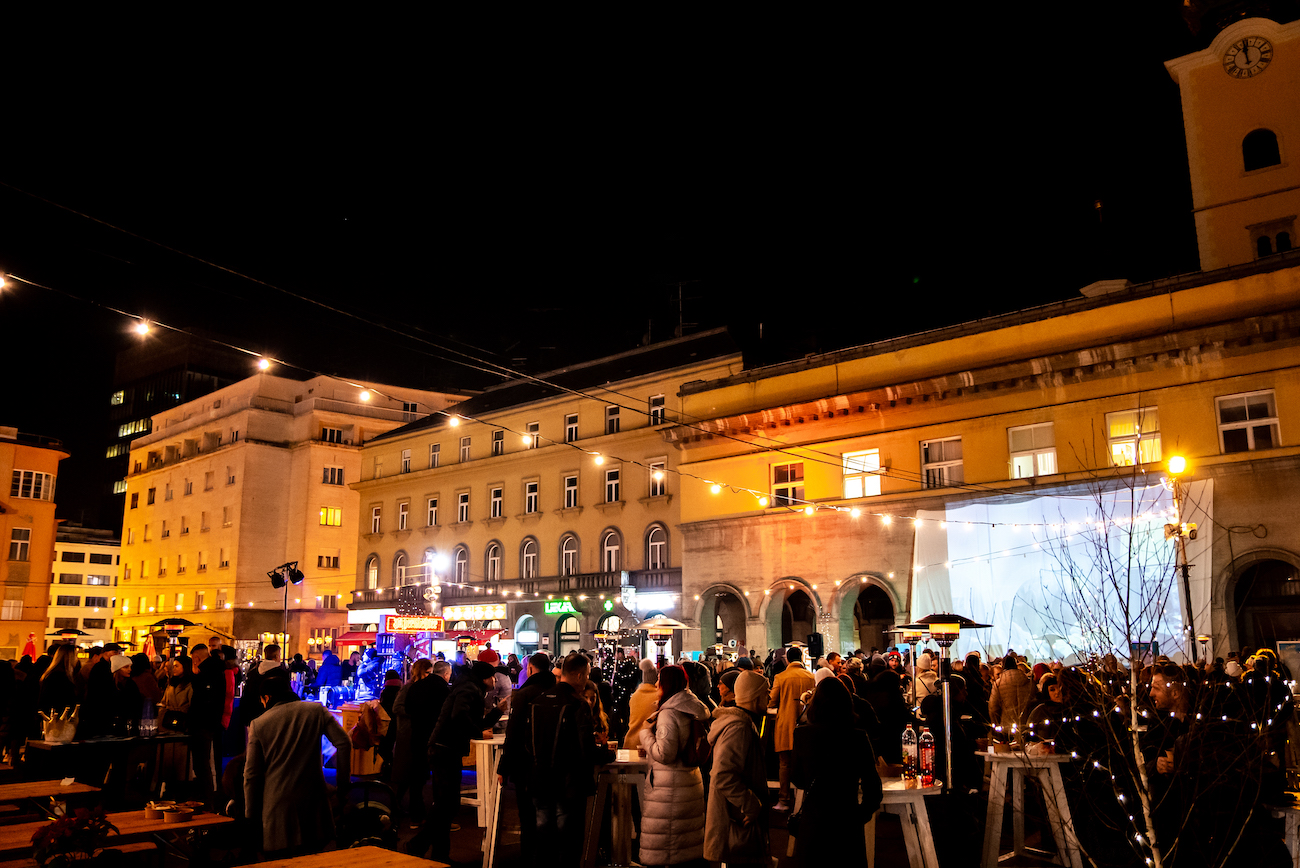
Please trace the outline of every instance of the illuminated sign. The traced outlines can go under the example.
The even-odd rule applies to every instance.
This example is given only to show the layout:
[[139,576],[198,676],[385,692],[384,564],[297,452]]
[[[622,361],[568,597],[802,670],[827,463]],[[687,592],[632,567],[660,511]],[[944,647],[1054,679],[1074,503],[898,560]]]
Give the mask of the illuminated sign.
[[506,617],[507,609],[505,604],[489,604],[481,605],[443,606],[442,613],[444,618],[451,621],[466,620],[500,620]]
[[572,605],[569,601],[549,601],[544,603],[543,613],[549,615],[560,614],[581,614]]
[[606,612],[612,611],[614,603],[610,600],[606,600],[604,603],[604,608]]
[[444,632],[444,619],[439,617],[417,616],[385,615],[383,621],[383,632],[388,633],[413,634],[421,632]]

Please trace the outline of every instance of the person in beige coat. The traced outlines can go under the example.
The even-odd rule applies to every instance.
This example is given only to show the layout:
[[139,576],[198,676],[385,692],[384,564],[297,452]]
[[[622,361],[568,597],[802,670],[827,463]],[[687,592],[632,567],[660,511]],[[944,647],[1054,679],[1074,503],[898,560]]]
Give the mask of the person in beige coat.
[[765,717],[768,694],[767,680],[758,672],[744,671],[734,680],[735,705],[716,708],[713,713],[714,723],[707,736],[712,748],[712,781],[708,796],[703,858],[715,862],[726,862],[727,866],[767,865],[770,847],[764,802],[767,791],[766,764],[758,727]]
[[641,660],[639,664],[642,675],[642,682],[628,699],[628,728],[623,743],[626,748],[635,749],[639,743],[639,733],[647,718],[654,713],[658,705],[659,693],[657,686],[658,675],[653,661],[647,658]]
[[780,811],[791,810],[790,787],[790,771],[795,729],[801,709],[800,696],[815,688],[815,677],[803,666],[801,649],[797,646],[788,649],[786,656],[787,667],[773,679],[769,697],[769,706],[777,709],[776,729],[774,735],[774,748],[779,758],[779,800],[774,808]]
[[1015,658],[1009,655],[1003,660],[1003,670],[990,689],[989,713],[996,740],[1004,742],[1015,741],[1014,733],[1018,726],[1020,718],[1032,695],[1034,684],[1025,673],[1019,669]]

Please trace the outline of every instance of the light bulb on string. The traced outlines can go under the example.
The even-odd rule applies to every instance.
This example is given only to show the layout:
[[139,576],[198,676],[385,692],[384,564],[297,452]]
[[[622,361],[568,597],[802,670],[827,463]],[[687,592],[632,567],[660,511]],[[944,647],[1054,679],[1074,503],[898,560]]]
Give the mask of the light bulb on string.
[[148,322],[142,319],[137,322],[133,328],[133,329],[138,335],[143,336],[147,335],[151,330]]

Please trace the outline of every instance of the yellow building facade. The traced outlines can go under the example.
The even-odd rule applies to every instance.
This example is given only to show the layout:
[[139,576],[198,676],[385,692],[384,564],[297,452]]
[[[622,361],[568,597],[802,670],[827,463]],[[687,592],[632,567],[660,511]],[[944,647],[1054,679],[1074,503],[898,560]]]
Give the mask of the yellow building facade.
[[681,544],[677,529],[682,500],[676,469],[678,454],[661,432],[682,418],[680,388],[687,381],[713,379],[740,371],[740,356],[726,334],[719,329],[497,386],[448,411],[374,439],[363,449],[362,480],[352,486],[358,492],[363,516],[350,618],[358,632],[374,632],[385,614],[395,614],[405,598],[419,608],[425,589],[435,585],[441,590],[429,610],[448,616],[448,629],[501,629],[521,654],[539,649],[556,652],[592,645],[589,632],[600,627],[625,627],[656,612],[681,617]]
[[55,495],[59,462],[69,456],[57,440],[21,433],[11,427],[0,427],[0,477],[7,483],[0,501],[0,538],[6,546],[5,557],[0,563],[0,658],[16,659],[30,640],[39,654],[49,645],[47,610],[56,534]]
[[175,616],[200,625],[185,634],[203,641],[212,632],[243,641],[281,638],[286,595],[273,587],[267,572],[294,561],[306,580],[287,589],[288,625],[287,654],[318,652],[346,629],[345,596],[353,587],[360,505],[349,484],[361,477],[361,452],[366,441],[448,405],[461,396],[370,383],[354,384],[323,376],[301,381],[260,374],[153,417],[152,433],[132,442],[122,533],[122,571],[115,626],[120,638],[143,643],[159,620]]
[[87,635],[76,637],[77,645],[84,647],[102,645],[117,638],[113,621],[117,603],[121,547],[114,531],[62,525],[57,533],[55,545],[55,558],[50,577],[48,618],[52,631],[63,629],[79,630]]

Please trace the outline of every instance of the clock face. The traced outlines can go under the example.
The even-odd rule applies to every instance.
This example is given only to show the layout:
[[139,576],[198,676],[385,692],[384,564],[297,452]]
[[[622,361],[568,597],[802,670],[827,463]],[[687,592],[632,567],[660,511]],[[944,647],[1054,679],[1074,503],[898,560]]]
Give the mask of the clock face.
[[1223,65],[1226,73],[1237,79],[1246,79],[1262,73],[1271,62],[1273,49],[1269,41],[1262,37],[1250,36],[1234,42],[1224,54]]

